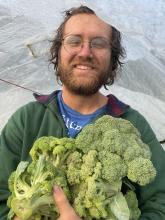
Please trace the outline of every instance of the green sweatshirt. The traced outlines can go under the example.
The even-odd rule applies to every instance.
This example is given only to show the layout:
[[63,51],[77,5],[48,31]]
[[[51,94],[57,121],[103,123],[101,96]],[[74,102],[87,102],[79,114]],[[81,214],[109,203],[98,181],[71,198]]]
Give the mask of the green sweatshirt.
[[[15,170],[19,162],[23,160],[30,160],[29,152],[35,140],[42,136],[51,136],[62,137],[67,136],[67,130],[59,111],[56,99],[56,92],[55,92],[49,96],[45,96],[37,97],[38,101],[29,103],[16,111],[12,116],[2,131],[0,138],[0,220],[7,220],[7,214],[9,210],[6,203],[7,199],[10,194],[8,188],[8,179],[12,171]],[[155,135],[149,125],[144,118],[144,117],[130,107],[121,102],[114,96],[110,95],[109,98],[107,111],[104,114],[109,114],[115,117],[120,117],[129,120],[139,131],[144,142],[149,145],[152,153],[152,161],[157,170],[157,176],[154,182],[143,187],[137,187],[136,191],[139,202],[139,206],[142,213],[140,220],[165,220],[165,171],[164,173],[165,165],[165,153],[155,136]]]

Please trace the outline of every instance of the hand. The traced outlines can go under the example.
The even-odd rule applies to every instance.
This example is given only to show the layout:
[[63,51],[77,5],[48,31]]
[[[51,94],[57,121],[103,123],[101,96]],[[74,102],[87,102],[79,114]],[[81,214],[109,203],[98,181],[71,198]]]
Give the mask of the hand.
[[[58,220],[81,220],[80,218],[75,212],[71,205],[70,205],[66,196],[61,188],[57,186],[54,186],[53,194],[56,205],[60,213],[60,218],[59,216]],[[15,216],[13,220],[22,220],[16,216]]]
[[16,216],[14,216],[13,220],[22,220]]
[[54,186],[53,191],[54,191],[53,193],[54,199],[59,211],[60,215],[61,216],[57,219],[60,220],[81,220],[80,218],[75,212],[71,205],[70,205],[66,196],[61,188],[57,186]]

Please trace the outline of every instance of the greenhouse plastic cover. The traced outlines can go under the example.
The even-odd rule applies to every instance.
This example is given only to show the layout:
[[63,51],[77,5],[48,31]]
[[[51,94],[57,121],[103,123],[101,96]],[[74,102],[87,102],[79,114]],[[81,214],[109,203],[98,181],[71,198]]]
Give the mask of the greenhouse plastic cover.
[[11,115],[16,109],[30,101],[34,100],[33,95],[33,91],[40,93],[47,94],[60,87],[57,83],[51,66],[49,66],[48,59],[49,41],[54,34],[56,29],[62,20],[62,11],[83,4],[91,7],[104,20],[119,29],[122,33],[123,44],[127,52],[127,56],[124,60],[125,64],[123,69],[113,86],[109,87],[109,91],[102,90],[103,94],[112,93],[144,115],[155,132],[159,140],[165,140],[165,21],[165,0],[112,0],[94,1],[90,0],[86,1],[70,0],[63,1],[43,0],[12,0],[4,1],[0,0],[0,97],[0,130],[2,129]]

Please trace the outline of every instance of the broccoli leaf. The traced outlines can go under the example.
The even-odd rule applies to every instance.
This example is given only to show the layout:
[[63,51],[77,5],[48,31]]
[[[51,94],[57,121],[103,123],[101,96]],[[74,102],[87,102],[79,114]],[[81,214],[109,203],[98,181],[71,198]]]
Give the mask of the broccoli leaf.
[[125,198],[121,192],[117,193],[112,199],[112,203],[111,201],[110,207],[112,212],[118,220],[129,220],[130,214],[130,212]]

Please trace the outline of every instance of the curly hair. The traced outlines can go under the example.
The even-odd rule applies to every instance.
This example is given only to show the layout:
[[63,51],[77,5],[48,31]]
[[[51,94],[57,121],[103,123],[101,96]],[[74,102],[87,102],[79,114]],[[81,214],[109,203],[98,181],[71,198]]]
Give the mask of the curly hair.
[[[61,47],[63,36],[64,28],[67,21],[73,16],[79,14],[95,14],[95,12],[91,9],[86,6],[80,5],[82,6],[72,8],[68,10],[64,11],[64,19],[60,26],[58,28],[55,35],[54,39],[51,40],[50,54],[50,58],[49,60],[50,64],[53,64],[53,67],[56,73],[57,81],[59,81],[60,77],[59,73],[58,72],[58,67],[59,51]],[[112,35],[110,40],[111,42],[111,59],[110,61],[111,65],[111,69],[110,69],[108,74],[106,84],[105,82],[104,86],[106,89],[106,85],[112,85],[117,75],[118,70],[122,67],[123,63],[123,62],[120,60],[124,58],[126,54],[124,49],[121,44],[121,34],[115,27],[111,26],[112,30]]]

